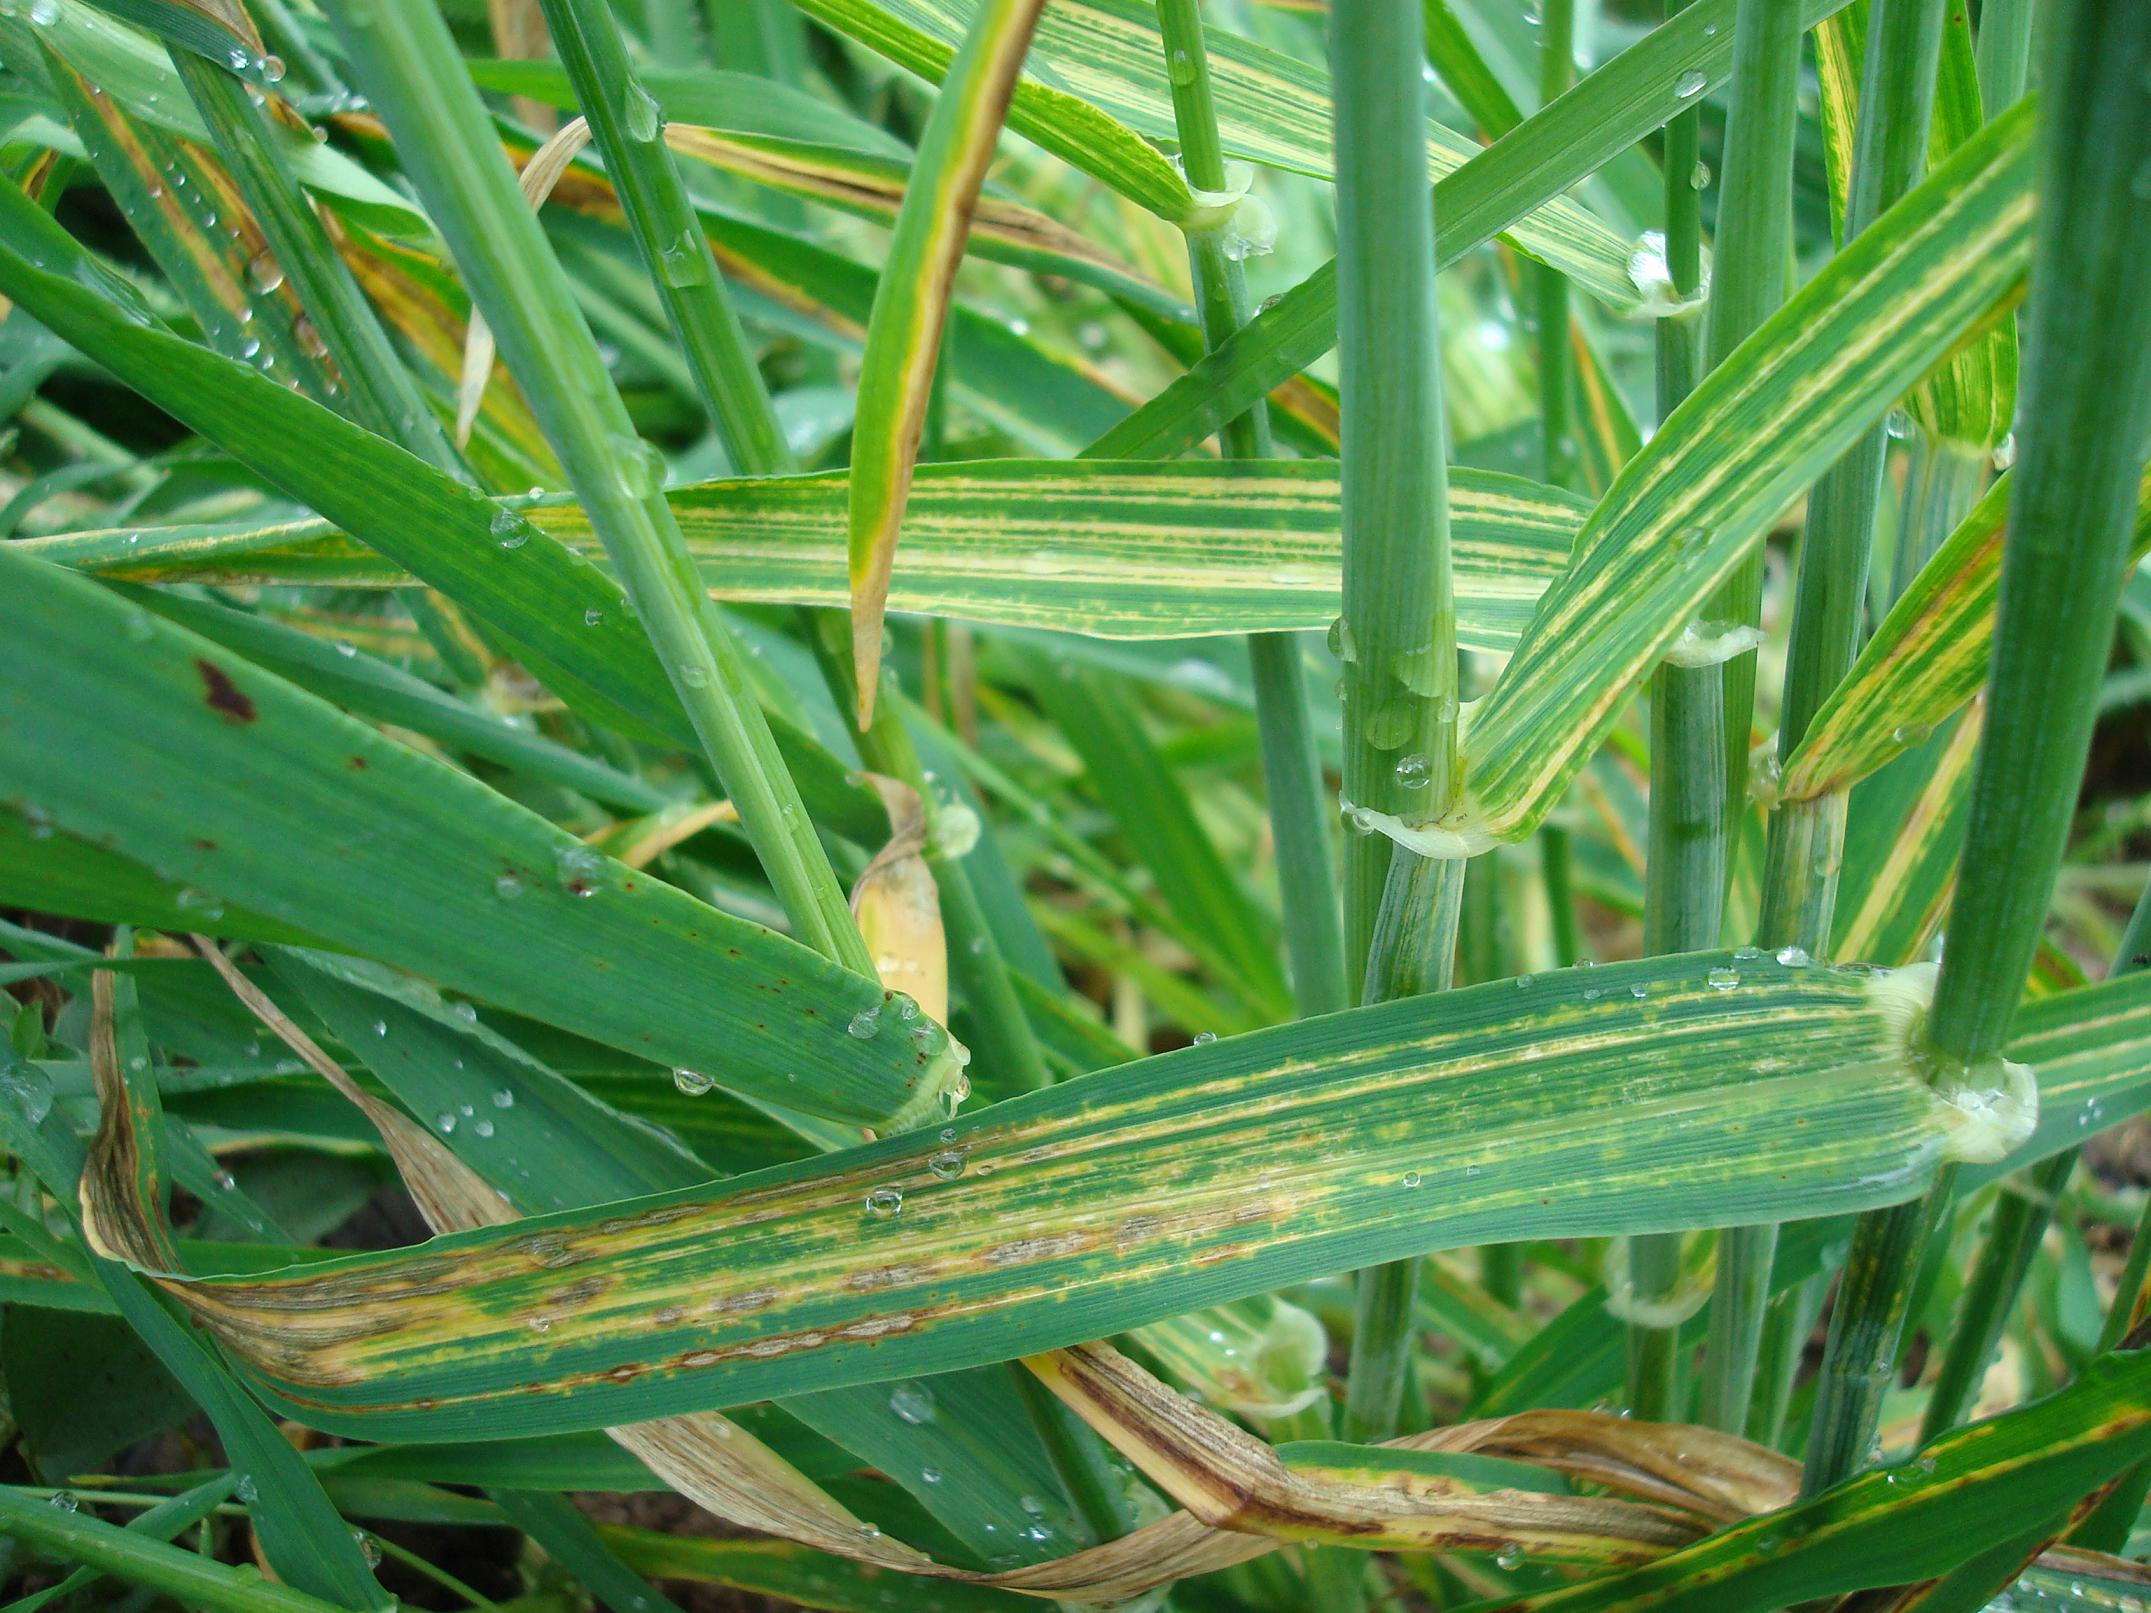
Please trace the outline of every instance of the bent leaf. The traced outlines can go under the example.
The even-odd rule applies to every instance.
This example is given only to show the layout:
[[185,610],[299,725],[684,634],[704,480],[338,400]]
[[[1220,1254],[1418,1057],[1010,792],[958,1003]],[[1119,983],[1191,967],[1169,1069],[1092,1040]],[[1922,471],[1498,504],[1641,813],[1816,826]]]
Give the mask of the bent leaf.
[[879,682],[883,621],[892,564],[929,403],[949,303],[971,220],[1044,0],[983,0],[940,88],[898,213],[869,321],[859,379],[851,458],[848,555],[856,717],[862,732],[870,726]]
[[[596,1427],[1036,1353],[1335,1269],[1459,1244],[1815,1216],[1898,1201],[1919,1191],[1942,1159],[1981,1142],[1975,1121],[1924,1083],[1909,1050],[1924,973],[1881,975],[1703,956],[1572,971],[1341,1014],[1165,1055],[1018,1098],[920,1139],[900,1138],[694,1190],[276,1274],[191,1276],[165,1285],[242,1359],[262,1392],[303,1421],[367,1437],[443,1439]],[[526,1322],[541,1306],[552,1324],[540,1334]]]

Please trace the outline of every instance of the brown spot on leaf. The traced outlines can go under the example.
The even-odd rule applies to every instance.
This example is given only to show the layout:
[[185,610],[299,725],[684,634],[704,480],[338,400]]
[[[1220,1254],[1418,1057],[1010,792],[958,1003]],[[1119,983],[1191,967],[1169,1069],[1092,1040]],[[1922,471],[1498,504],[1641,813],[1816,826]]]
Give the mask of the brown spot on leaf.
[[371,767],[367,757],[355,753],[347,759],[347,768],[352,771],[366,771]]
[[254,702],[236,686],[223,669],[206,659],[197,658],[196,665],[204,684],[207,704],[228,720],[237,723],[253,723],[258,715]]

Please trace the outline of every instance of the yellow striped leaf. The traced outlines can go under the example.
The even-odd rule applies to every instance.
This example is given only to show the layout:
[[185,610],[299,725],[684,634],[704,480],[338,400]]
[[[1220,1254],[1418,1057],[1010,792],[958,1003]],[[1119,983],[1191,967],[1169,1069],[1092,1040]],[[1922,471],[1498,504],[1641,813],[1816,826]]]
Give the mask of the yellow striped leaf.
[[[1687,628],[1778,512],[1918,377],[2019,296],[2029,259],[2032,213],[2032,106],[2026,102],[1985,129],[1842,253],[1692,393],[1621,473],[1580,532],[1572,565],[1546,594],[1511,663],[1466,728],[1466,794],[1459,808],[1417,838],[1450,856],[1528,834],[1615,725],[1636,684]],[[1729,455],[1728,440],[1750,445]]]
[[886,262],[875,295],[861,368],[851,455],[848,558],[857,719],[862,731],[870,724],[878,688],[883,624],[892,566],[928,406],[950,297],[975,206],[1044,0],[985,0],[940,88],[897,216]]
[[[1253,462],[974,461],[918,468],[890,584],[891,609],[1119,640],[1326,629],[1339,611],[1341,562],[1337,467],[1332,460]],[[665,494],[713,597],[739,602],[838,605],[846,601],[846,473],[724,480],[673,488]],[[25,552],[105,577],[143,582],[252,583],[299,580],[369,587],[406,586],[407,572],[316,519],[83,532],[27,542]],[[1451,483],[1460,642],[1470,648],[1503,654],[1513,649],[1539,597],[1561,570],[1587,506],[1573,495],[1511,476],[1457,469]],[[603,555],[579,505],[555,501],[524,506],[533,524],[594,561]]]
[[[1049,1350],[1317,1274],[1458,1244],[1815,1216],[1898,1201],[1920,1191],[1945,1157],[1998,1157],[2033,1120],[2023,1076],[1973,1075],[1964,1094],[1932,1088],[1913,1044],[1929,973],[1823,969],[1741,954],[1693,956],[1571,971],[1368,1008],[1164,1055],[1021,1097],[949,1126],[705,1187],[282,1272],[193,1275],[167,1289],[225,1341],[264,1392],[295,1417],[338,1432],[426,1440],[605,1426]],[[2057,1002],[2109,1001],[2094,1034],[2107,1049],[2142,1041],[2151,985],[2129,980]]]
[[[1782,772],[1781,798],[1799,801],[1846,789],[1919,744],[1979,691],[1985,679],[1991,651],[2011,478],[2000,478],[1913,580],[1815,718]],[[2151,472],[2140,484],[2140,500],[2130,553],[2133,560],[2151,553]]]

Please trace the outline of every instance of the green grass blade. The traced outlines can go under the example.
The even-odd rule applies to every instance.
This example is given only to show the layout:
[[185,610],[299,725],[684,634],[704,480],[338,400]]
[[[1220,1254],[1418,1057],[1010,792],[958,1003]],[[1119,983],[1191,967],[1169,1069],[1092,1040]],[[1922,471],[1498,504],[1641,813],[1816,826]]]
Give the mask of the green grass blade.
[[174,61],[263,237],[264,253],[242,266],[255,291],[273,276],[287,276],[323,353],[308,356],[330,370],[329,379],[348,396],[351,417],[452,473],[458,462],[441,422],[420,392],[293,174],[286,143],[293,139],[229,68],[183,51]]
[[1089,669],[1041,658],[1031,662],[1034,692],[1083,761],[1089,781],[1156,882],[1160,894],[1190,930],[1208,940],[1227,967],[1234,985],[1261,1011],[1276,1013],[1290,998],[1277,958],[1275,925],[1258,910],[1197,817],[1190,799],[1144,730],[1138,708],[1104,676]]
[[[1504,135],[1435,184],[1438,267],[1454,263],[1664,125],[1701,93],[1724,82],[1732,67],[1734,0],[1700,0],[1583,80],[1575,89]],[[1337,284],[1334,260],[1286,293],[1235,338],[1091,445],[1085,454],[1106,458],[1163,458],[1188,450],[1277,384],[1320,359],[1337,341]],[[1803,15],[1810,23],[1838,9],[1846,0],[1804,0]]]
[[[340,378],[284,276],[230,177],[214,156],[133,115],[125,104],[95,88],[59,55],[44,55],[56,98],[90,154],[99,178],[205,337],[218,351],[304,387],[310,396],[327,401],[341,389]],[[0,22],[0,38],[15,43],[9,31],[22,23]],[[26,59],[11,48],[10,59]]]
[[[124,1528],[147,1539],[167,1542],[198,1523],[227,1499],[235,1479],[223,1474],[144,1511],[128,1521]],[[87,1568],[78,1570],[60,1582],[9,1603],[6,1613],[33,1613],[55,1601],[73,1595],[98,1582],[103,1577],[99,1571]]]
[[640,82],[630,60],[626,41],[610,8],[583,0],[553,0],[546,8],[549,30],[608,173],[695,388],[738,468],[758,474],[791,469],[792,456],[734,307],[712,265],[709,247],[669,151],[664,109]]
[[[308,1608],[338,1607],[363,1613],[382,1613],[390,1601],[374,1580],[354,1539],[301,1458],[208,1343],[162,1305],[146,1282],[114,1260],[99,1258],[92,1264],[91,1280],[213,1425],[235,1472],[246,1475],[263,1510],[259,1528],[264,1554],[284,1574]],[[83,1147],[57,1116],[26,1109],[12,1091],[0,1110],[0,1139],[71,1215],[83,1169]],[[121,1539],[71,1550],[73,1560],[127,1578],[146,1559],[167,1568],[178,1566],[161,1554],[173,1550],[99,1523]],[[95,1522],[39,1502],[35,1505],[56,1520]],[[51,1542],[32,1528],[18,1528],[11,1516],[6,1531]],[[0,1490],[0,1506],[15,1494]]]
[[573,1575],[607,1607],[639,1613],[681,1613],[677,1604],[620,1561],[585,1513],[561,1496],[497,1489],[488,1493],[512,1523]]
[[1508,1603],[1539,1613],[1711,1613],[1730,1607],[1785,1607],[1840,1593],[1949,1573],[1979,1544],[2017,1537],[2027,1518],[2057,1512],[2151,1450],[2151,1357],[2139,1351],[2098,1359],[2074,1384],[2054,1396],[1938,1440],[1921,1452],[1918,1461],[1869,1474],[1795,1507],[1757,1517],[1624,1575]]
[[[862,975],[872,976],[870,958],[754,696],[744,653],[697,585],[662,495],[663,459],[634,429],[564,273],[511,175],[494,157],[491,128],[444,21],[431,5],[405,0],[387,16],[368,11],[338,14],[339,32],[367,91],[395,134],[406,172],[429,203],[494,334],[618,567],[635,610],[789,917],[807,943]],[[622,117],[630,136],[654,142],[660,134],[654,102],[645,114],[624,103]],[[640,86],[619,86],[625,103]]]
[[81,1563],[116,1578],[150,1587],[220,1613],[332,1613],[345,1604],[262,1579],[258,1571],[230,1566],[77,1511],[66,1511],[52,1506],[46,1498],[11,1487],[0,1487],[0,1531],[68,1560]]
[[356,649],[346,641],[330,642],[262,616],[183,596],[172,590],[118,586],[118,595],[218,643],[351,712],[421,734],[513,770],[630,812],[651,813],[663,810],[671,798],[657,787],[465,702],[388,662]]
[[[96,263],[15,187],[0,184],[0,214],[10,225],[0,249],[0,289],[142,394],[230,450],[282,490],[379,550],[506,638],[524,664],[572,703],[628,733],[693,748],[695,732],[618,585],[492,500],[246,367],[207,351],[136,315],[120,290],[106,295]],[[776,725],[821,824],[871,840],[887,821],[871,793],[845,782],[847,767],[781,720]]]
[[[2143,444],[2151,425],[2151,310],[2138,295],[2136,267],[2151,253],[2151,222],[2133,188],[2151,161],[2151,106],[2144,94],[2151,44],[2125,5],[2081,0],[2057,15],[2051,33],[2040,169],[2042,224],[2033,273],[2039,292],[2027,325],[2027,396],[2038,399],[2013,484],[1985,730],[1974,766],[1960,888],[1950,907],[1948,950],[1925,1037],[1939,1070],[1987,1067],[1998,1057],[2040,939],[2081,784],[2137,503]],[[1862,1217],[1831,1324],[1806,1460],[1804,1487],[1814,1491],[1860,1468],[1866,1455],[1925,1235],[1948,1178],[1921,1203]]]
[[[915,153],[885,130],[785,85],[733,73],[650,70],[639,78],[667,120],[665,138],[672,151],[776,191],[886,224],[896,217]],[[1135,301],[1161,318],[1188,320],[1186,303],[1074,230],[989,184],[976,204],[966,251],[977,256],[1071,279]],[[571,112],[579,108],[565,72],[552,62],[472,62],[473,78],[483,88],[531,97]]]
[[[1203,207],[1151,142],[1178,139],[1166,62],[1155,13],[1137,0],[1074,0],[1045,12],[1033,46],[1032,71],[1019,85],[1009,110],[1008,126],[1171,222],[1186,223]],[[1211,49],[1211,69],[1225,154],[1271,166],[1328,178],[1334,165],[1330,87],[1320,70],[1222,31]],[[806,0],[801,9],[927,78],[939,80],[983,0]],[[1634,306],[1639,294],[1627,271],[1631,244],[1555,187],[1503,224],[1520,250],[1558,267],[1617,309]],[[1475,143],[1428,119],[1425,136],[1428,175],[1437,180],[1473,158]],[[1054,85],[1081,85],[1078,98]]]
[[[876,1124],[938,1113],[937,1093],[957,1072],[944,1052],[918,1062],[907,1038],[848,1036],[849,1015],[881,1004],[880,986],[816,959],[810,951],[623,867],[471,779],[392,742],[288,684],[64,571],[0,551],[12,600],[37,603],[0,653],[8,743],[0,760],[7,795],[39,805],[55,826],[116,846],[206,892],[655,1062],[707,1071],[730,1087],[794,1108]],[[76,697],[63,712],[39,694],[58,668],[68,667]],[[632,992],[588,990],[593,966],[636,984]],[[94,751],[81,743],[93,722],[102,735]],[[710,992],[720,978],[740,989]]]

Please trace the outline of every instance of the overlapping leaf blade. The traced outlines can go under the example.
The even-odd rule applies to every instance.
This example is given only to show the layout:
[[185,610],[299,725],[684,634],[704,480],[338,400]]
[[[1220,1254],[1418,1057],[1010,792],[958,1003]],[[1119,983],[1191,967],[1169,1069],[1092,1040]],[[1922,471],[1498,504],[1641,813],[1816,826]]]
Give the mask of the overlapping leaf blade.
[[[191,1280],[175,1288],[250,1363],[263,1390],[306,1421],[353,1432],[426,1439],[592,1426],[963,1364],[1069,1343],[1318,1272],[1458,1243],[1821,1215],[1919,1192],[1956,1122],[1904,1053],[1917,998],[1867,974],[1692,956],[1495,983],[1428,1003],[1404,1001],[1162,1056],[1000,1105],[937,1136],[891,1141],[681,1194],[439,1242],[418,1255],[365,1255],[288,1276]],[[2151,1002],[2142,977],[2076,996],[2078,1089],[2134,1090]],[[524,1319],[542,1307],[552,1324],[540,1335]]]

